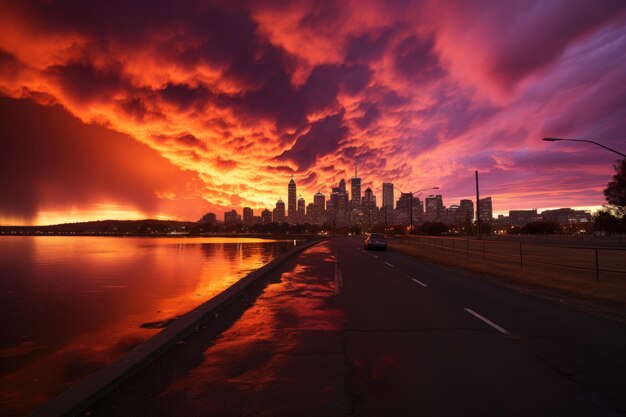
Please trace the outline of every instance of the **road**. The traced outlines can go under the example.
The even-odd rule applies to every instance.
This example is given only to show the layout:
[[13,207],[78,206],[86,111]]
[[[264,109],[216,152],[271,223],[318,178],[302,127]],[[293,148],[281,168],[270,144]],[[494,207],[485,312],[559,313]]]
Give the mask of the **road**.
[[408,416],[614,416],[626,414],[626,325],[584,313],[562,304],[503,288],[465,273],[452,271],[397,252],[364,252],[361,239],[344,237],[316,245],[279,269],[252,304],[223,322],[221,330],[215,323],[205,326],[123,385],[93,405],[84,415],[187,415]]

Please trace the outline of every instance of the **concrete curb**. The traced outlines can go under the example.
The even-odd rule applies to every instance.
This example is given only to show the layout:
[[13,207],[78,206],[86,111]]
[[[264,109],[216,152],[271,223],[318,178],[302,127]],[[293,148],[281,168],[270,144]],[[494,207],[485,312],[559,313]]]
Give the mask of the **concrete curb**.
[[324,239],[316,239],[296,247],[278,257],[266,265],[252,272],[219,294],[193,310],[179,318],[160,332],[134,348],[119,360],[72,386],[63,392],[32,412],[27,416],[36,417],[74,416],[86,409],[91,404],[111,391],[123,382],[158,358],[179,341],[184,338],[209,319],[217,312],[228,306],[233,300],[251,285],[268,273],[274,270],[292,257],[322,241]]

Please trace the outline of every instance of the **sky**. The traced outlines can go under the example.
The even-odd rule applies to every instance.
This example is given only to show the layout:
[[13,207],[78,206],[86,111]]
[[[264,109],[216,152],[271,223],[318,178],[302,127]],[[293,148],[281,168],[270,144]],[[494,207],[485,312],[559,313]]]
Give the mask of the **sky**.
[[473,171],[479,171],[482,196],[492,196],[495,213],[516,209],[559,207],[596,207],[604,203],[602,191],[611,178],[617,155],[587,144],[540,141],[545,136],[592,139],[624,152],[626,145],[626,3],[622,0],[399,1],[336,0],[192,1],[0,1],[0,224],[43,224],[109,218],[166,218],[195,221],[205,213],[252,207],[256,213],[287,197],[287,184],[293,173],[300,194],[309,202],[317,190],[328,195],[332,186],[353,176],[356,161],[364,187],[372,187],[380,202],[382,182],[393,182],[399,190],[409,191],[438,186],[447,206],[475,195]]

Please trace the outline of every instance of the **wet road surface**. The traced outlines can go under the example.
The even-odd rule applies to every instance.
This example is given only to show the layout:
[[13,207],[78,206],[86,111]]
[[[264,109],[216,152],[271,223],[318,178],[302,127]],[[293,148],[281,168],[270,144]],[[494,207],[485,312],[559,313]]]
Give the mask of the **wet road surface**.
[[626,326],[575,310],[567,306],[523,294],[394,252],[364,252],[359,238],[338,238],[314,246],[280,268],[247,308],[217,318],[91,407],[85,414],[92,416],[162,415],[331,416],[367,415],[376,416],[403,415],[609,416],[626,414]]

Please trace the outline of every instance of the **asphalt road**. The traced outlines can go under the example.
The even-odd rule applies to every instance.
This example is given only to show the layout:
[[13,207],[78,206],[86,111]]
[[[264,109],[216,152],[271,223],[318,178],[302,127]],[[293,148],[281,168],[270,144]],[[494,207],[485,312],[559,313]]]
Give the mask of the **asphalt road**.
[[396,252],[365,252],[360,238],[338,238],[311,248],[276,272],[259,296],[239,312],[233,312],[220,325],[209,324],[86,411],[90,415],[299,415],[324,416],[339,415],[390,416],[603,416],[626,415],[626,325],[575,310],[564,304],[527,295]]

